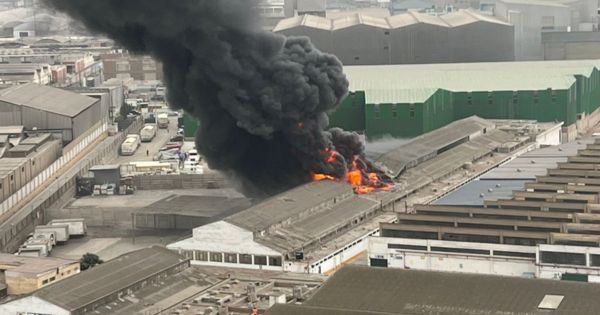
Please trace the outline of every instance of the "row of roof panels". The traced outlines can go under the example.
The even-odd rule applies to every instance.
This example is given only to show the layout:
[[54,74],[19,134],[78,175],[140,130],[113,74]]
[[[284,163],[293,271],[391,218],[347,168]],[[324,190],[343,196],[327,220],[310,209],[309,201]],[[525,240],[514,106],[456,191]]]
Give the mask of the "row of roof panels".
[[511,26],[510,24],[492,17],[486,16],[470,10],[463,10],[448,14],[436,16],[414,12],[410,12],[403,14],[387,17],[379,17],[358,13],[331,19],[323,17],[311,15],[302,15],[282,20],[278,24],[274,29],[274,33],[297,27],[306,27],[328,31],[333,31],[347,28],[358,25],[366,25],[383,29],[395,29],[412,25],[422,23],[448,28],[457,27],[478,22],[483,22],[506,26]]
[[93,98],[56,88],[35,84],[25,84],[19,85],[0,91],[0,101],[20,106],[24,106],[36,109],[70,117],[74,117],[99,101]]
[[[307,314],[320,315],[339,314],[374,315],[379,314],[444,315],[467,314],[496,314],[515,315],[519,314],[590,315],[596,314],[600,304],[595,297],[600,291],[600,285],[565,281],[520,278],[458,273],[448,273],[425,271],[349,266],[335,273],[315,295],[302,305],[277,305],[265,313],[269,315]],[[546,301],[548,296],[559,296],[559,301],[553,304],[554,310],[542,309],[542,301]]]
[[472,63],[416,65],[345,66],[344,71],[350,83],[349,90],[354,91],[366,91],[366,104],[378,104],[421,103],[426,101],[439,89],[455,92],[527,91],[535,91],[551,89],[556,90],[563,90],[568,89],[574,85],[576,81],[575,75],[590,77],[594,69],[600,69],[600,63],[596,60],[581,60],[579,61],[552,61],[518,62]]

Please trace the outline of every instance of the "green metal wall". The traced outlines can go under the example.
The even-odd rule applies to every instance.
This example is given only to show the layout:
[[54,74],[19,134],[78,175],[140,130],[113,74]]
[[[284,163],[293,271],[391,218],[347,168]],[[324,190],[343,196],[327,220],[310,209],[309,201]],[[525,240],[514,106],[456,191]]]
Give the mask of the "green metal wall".
[[564,121],[566,126],[576,122],[579,114],[589,114],[600,108],[600,71],[594,68],[589,76],[575,76],[576,82],[569,89],[529,91],[528,90],[512,91],[469,92],[465,91],[452,92],[440,89],[425,102],[412,104],[365,104],[365,92],[357,91],[349,95],[335,112],[330,115],[331,125],[349,130],[364,131],[369,138],[374,139],[387,135],[398,137],[413,137],[436,129],[454,121],[475,115],[490,119],[528,119],[543,122]]
[[337,108],[334,112],[329,115],[330,123],[330,127],[338,127],[350,131],[358,131],[362,132],[366,129],[365,122],[366,124],[365,115],[365,94],[362,90],[361,91],[353,92],[348,95]]
[[197,131],[199,127],[199,121],[186,112],[185,111],[183,117],[184,133],[184,137],[187,138],[191,138],[196,136]]
[[366,114],[366,135],[371,139],[376,139],[388,135],[399,138],[408,137],[414,137],[441,127],[453,121],[454,119],[452,97],[450,92],[443,90],[439,90],[424,103],[406,104],[367,104],[365,108]]

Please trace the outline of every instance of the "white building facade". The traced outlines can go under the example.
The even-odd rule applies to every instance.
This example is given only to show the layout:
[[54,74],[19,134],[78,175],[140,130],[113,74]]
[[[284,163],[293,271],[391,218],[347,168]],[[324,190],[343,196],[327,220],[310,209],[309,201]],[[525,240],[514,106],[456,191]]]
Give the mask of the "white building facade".
[[590,247],[540,244],[536,246],[525,246],[433,240],[399,238],[371,237],[368,242],[368,254],[370,265],[389,268],[410,269],[449,272],[456,272],[532,278],[555,279],[574,279],[591,282],[600,282],[600,247]]

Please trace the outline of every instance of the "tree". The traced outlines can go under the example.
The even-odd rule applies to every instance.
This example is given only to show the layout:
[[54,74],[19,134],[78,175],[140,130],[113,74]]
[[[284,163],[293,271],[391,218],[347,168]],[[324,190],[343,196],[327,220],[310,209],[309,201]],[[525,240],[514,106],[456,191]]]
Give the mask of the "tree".
[[89,253],[85,253],[80,260],[80,270],[86,270],[94,267],[98,264],[102,264],[103,260],[100,259],[98,255],[93,254]]
[[121,119],[123,119],[127,118],[127,116],[133,109],[133,107],[129,104],[124,102],[120,108],[120,115]]

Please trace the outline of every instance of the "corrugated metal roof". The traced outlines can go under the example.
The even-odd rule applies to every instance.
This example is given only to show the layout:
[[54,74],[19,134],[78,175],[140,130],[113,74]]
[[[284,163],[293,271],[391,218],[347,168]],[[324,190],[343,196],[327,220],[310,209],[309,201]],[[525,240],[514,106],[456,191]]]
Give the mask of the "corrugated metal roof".
[[473,116],[453,122],[445,126],[415,138],[389,152],[384,154],[377,158],[376,163],[383,165],[396,177],[410,164],[414,164],[418,161],[422,162],[435,156],[437,152],[468,137],[473,134],[480,132],[486,129],[490,130],[494,128],[494,124],[479,117]]
[[186,259],[173,252],[162,247],[154,246],[122,255],[86,271],[41,289],[33,295],[70,311],[75,311],[81,309],[98,300],[116,293],[156,274],[179,264]]
[[339,30],[358,25],[366,25],[384,29],[396,29],[419,23],[423,23],[448,28],[456,27],[477,22],[483,22],[509,26],[512,25],[492,17],[482,15],[474,11],[468,10],[462,10],[441,16],[435,16],[421,13],[413,12],[387,17],[375,16],[358,12],[334,18],[326,18],[309,15],[305,15],[297,16],[281,20],[274,29],[274,32],[279,32],[301,26],[330,31]]
[[[492,314],[515,315],[519,314],[538,315],[544,314],[563,315],[596,315],[600,306],[597,297],[600,292],[600,285],[596,284],[553,280],[531,279],[462,273],[452,273],[357,266],[348,266],[334,274],[314,296],[303,304],[309,307],[321,308],[307,313],[316,315],[335,314],[352,314],[356,310],[360,314],[403,314],[426,315]],[[537,308],[541,301],[548,294],[565,296],[557,310],[549,311]],[[286,306],[281,306],[271,311],[267,311],[266,315],[293,314],[303,314],[299,312],[288,312]]]
[[34,84],[26,84],[12,87],[0,92],[0,100],[9,103],[50,112],[70,117],[74,117],[99,101],[93,98],[56,88]]
[[534,91],[550,89],[562,90],[570,88],[576,81],[576,74],[589,77],[594,69],[600,69],[600,62],[596,60],[581,60],[579,61],[554,61],[520,62],[474,63],[450,64],[402,65],[344,66],[344,71],[350,83],[350,91],[366,91],[366,103],[371,104],[398,103],[420,103],[426,101],[439,89],[458,92],[517,91]]
[[324,181],[320,182],[314,182],[303,185],[272,197],[256,205],[229,217],[223,220],[252,232],[263,231],[273,225],[279,223],[283,222],[307,210],[320,205],[341,195],[352,193],[352,189],[348,184],[329,181]]

